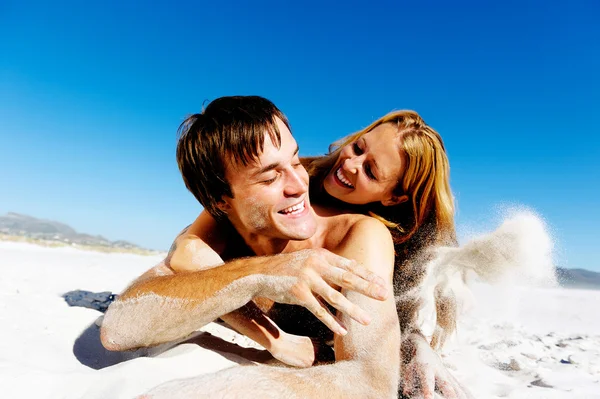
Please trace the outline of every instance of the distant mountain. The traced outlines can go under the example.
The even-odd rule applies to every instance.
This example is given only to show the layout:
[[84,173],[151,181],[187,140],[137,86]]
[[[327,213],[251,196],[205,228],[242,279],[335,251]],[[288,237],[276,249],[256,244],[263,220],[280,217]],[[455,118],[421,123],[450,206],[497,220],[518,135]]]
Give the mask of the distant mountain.
[[57,242],[69,245],[77,245],[91,247],[108,248],[118,250],[151,251],[130,242],[121,240],[115,241],[111,241],[99,235],[94,236],[89,234],[79,233],[69,226],[60,222],[36,218],[31,216],[10,212],[4,216],[0,216],[0,235],[25,237],[37,241],[44,241]]
[[[10,212],[4,216],[0,216],[0,235],[22,237],[36,241],[53,242],[68,245],[74,245],[119,251],[129,251],[147,253],[157,253],[160,251],[149,250],[127,241],[120,240],[111,241],[99,235],[91,235],[78,232],[68,225],[55,221],[40,219],[31,216]],[[600,273],[582,269],[571,269],[556,267],[556,273],[560,285],[566,288],[600,289]]]
[[558,280],[561,286],[568,288],[600,289],[600,273],[582,269],[569,269],[557,267],[557,273]]

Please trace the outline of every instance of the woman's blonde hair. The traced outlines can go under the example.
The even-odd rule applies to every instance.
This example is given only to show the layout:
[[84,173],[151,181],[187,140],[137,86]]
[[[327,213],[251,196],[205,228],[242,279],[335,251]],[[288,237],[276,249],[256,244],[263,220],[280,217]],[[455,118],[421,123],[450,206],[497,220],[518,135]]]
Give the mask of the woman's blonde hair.
[[344,146],[355,141],[378,126],[387,123],[396,124],[398,133],[402,135],[401,148],[402,155],[405,160],[405,169],[393,194],[399,197],[406,195],[409,199],[406,203],[390,206],[384,206],[380,204],[368,204],[365,209],[372,216],[378,219],[391,229],[395,243],[404,243],[420,228],[425,224],[430,215],[435,223],[435,237],[430,237],[437,243],[443,243],[454,237],[454,201],[449,182],[449,164],[442,138],[434,129],[427,125],[415,111],[403,110],[392,112],[378,119],[365,128],[331,144],[329,154],[322,157],[312,158],[306,169],[320,187],[323,180],[336,163]]

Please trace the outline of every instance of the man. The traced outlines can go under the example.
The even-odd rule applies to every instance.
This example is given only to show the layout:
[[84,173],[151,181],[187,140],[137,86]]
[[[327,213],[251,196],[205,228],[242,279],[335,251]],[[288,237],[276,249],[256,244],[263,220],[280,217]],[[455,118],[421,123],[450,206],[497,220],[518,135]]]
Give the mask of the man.
[[[262,367],[225,370],[198,385],[204,395],[243,397],[321,397],[325,388],[329,397],[397,397],[399,359],[399,326],[392,294],[393,246],[390,234],[383,224],[365,215],[347,214],[312,206],[308,197],[308,175],[298,159],[298,147],[290,132],[285,116],[268,100],[258,97],[224,97],[211,102],[202,114],[192,116],[184,123],[177,150],[179,166],[187,187],[218,222],[228,224],[242,240],[219,248],[218,255],[228,263],[223,264],[215,257],[215,267],[175,274],[166,264],[139,278],[106,312],[101,332],[102,343],[109,349],[118,350],[151,345],[182,338],[213,320],[227,315],[258,297],[279,303],[303,306],[334,332],[335,363],[305,370]],[[260,332],[268,328],[260,321],[245,323],[245,328]],[[337,316],[330,312],[324,301],[337,310]],[[258,256],[235,260],[240,256],[252,254]],[[352,384],[342,381],[339,375],[344,375]],[[203,237],[210,245],[212,237]]]

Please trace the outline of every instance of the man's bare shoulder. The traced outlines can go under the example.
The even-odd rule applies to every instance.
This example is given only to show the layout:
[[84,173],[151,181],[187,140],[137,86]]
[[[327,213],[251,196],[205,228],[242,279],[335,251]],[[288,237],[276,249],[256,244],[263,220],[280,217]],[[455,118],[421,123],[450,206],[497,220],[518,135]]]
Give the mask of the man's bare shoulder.
[[206,210],[203,210],[193,223],[189,227],[186,233],[186,239],[192,241],[196,238],[200,239],[210,247],[217,253],[220,254],[224,251],[226,243],[226,230],[223,223],[219,224]]
[[200,270],[220,265],[229,260],[252,255],[239,235],[227,221],[217,222],[209,213],[204,210],[193,223],[181,232],[174,241],[166,260],[167,265],[177,272],[187,272]]

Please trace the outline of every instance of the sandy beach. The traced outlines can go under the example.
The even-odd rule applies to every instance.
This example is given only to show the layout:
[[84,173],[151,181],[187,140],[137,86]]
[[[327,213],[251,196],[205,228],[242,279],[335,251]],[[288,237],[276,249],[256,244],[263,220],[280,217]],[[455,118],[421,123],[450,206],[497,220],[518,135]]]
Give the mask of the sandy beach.
[[[88,252],[72,248],[46,248],[24,243],[0,242],[0,265],[2,272],[0,283],[0,323],[3,327],[0,351],[0,384],[3,388],[3,396],[9,398],[131,398],[167,381],[217,371],[228,367],[268,358],[250,342],[225,327],[212,323],[194,338],[184,343],[128,353],[109,353],[99,343],[96,322],[101,313],[95,310],[68,306],[62,297],[64,293],[76,289],[119,292],[135,277],[159,261],[159,256]],[[473,288],[473,300],[469,311],[462,317],[457,334],[444,350],[444,361],[458,379],[470,389],[476,398],[600,398],[600,319],[596,316],[600,301],[600,291],[574,290],[477,284]]]

